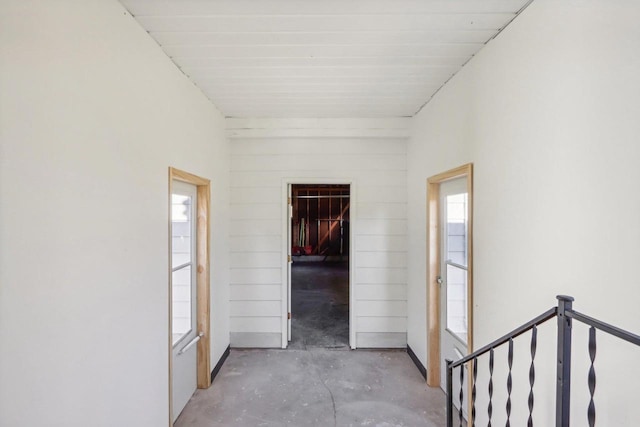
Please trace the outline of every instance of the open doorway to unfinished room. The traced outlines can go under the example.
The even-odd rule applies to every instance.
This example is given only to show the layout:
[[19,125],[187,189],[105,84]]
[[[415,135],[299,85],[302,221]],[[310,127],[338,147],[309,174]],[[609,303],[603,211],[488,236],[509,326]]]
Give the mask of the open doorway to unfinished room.
[[349,348],[349,257],[350,240],[349,235],[350,185],[310,184],[293,184],[291,188],[291,219],[290,223],[291,251],[291,315],[289,348],[323,347],[328,348]]

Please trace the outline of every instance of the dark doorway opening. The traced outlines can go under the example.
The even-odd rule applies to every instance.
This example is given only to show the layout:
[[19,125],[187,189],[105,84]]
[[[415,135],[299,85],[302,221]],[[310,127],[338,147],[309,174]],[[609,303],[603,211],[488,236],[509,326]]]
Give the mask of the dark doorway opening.
[[291,294],[291,337],[290,348],[322,347],[327,348],[349,348],[349,256],[350,238],[349,229],[350,185],[311,185],[299,184],[292,186],[292,209],[291,232],[292,239]]

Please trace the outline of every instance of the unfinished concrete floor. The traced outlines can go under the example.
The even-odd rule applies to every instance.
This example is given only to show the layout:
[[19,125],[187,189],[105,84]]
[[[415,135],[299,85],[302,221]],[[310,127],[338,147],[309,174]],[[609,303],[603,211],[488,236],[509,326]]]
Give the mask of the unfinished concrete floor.
[[420,426],[433,427],[445,425],[445,397],[441,390],[428,388],[423,378],[405,351],[341,350],[310,348],[306,350],[233,350],[209,389],[197,391],[175,424],[177,427],[242,426],[374,426],[382,427],[401,426]]
[[209,390],[198,390],[176,422],[177,427],[227,426],[231,427],[278,426],[419,426],[432,427],[445,425],[445,398],[441,390],[428,388],[418,370],[404,350],[349,350],[349,320],[348,263],[319,263],[297,262],[292,266],[292,339],[287,350],[232,350]]
[[289,349],[304,349],[309,347],[340,348],[349,346],[349,269],[348,262],[293,262],[292,267],[292,333]]

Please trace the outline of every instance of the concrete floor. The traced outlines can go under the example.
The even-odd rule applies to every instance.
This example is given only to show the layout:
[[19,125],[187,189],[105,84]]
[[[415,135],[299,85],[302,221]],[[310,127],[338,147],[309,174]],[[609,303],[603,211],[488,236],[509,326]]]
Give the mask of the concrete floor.
[[179,427],[227,426],[231,427],[278,426],[418,426],[433,427],[445,425],[445,398],[441,390],[428,388],[419,372],[404,350],[379,351],[369,350],[346,351],[317,348],[303,350],[233,350],[209,389],[197,391],[175,424]]
[[292,269],[292,338],[289,344],[289,349],[305,349],[309,347],[336,348],[347,348],[349,344],[349,269],[348,262],[293,262]]
[[210,389],[197,391],[174,425],[178,427],[227,426],[231,427],[278,426],[417,426],[433,427],[445,425],[445,397],[441,390],[428,388],[423,378],[404,350],[349,350],[349,322],[348,263],[308,263],[298,262],[292,266],[292,340],[287,350],[266,349],[232,350]]

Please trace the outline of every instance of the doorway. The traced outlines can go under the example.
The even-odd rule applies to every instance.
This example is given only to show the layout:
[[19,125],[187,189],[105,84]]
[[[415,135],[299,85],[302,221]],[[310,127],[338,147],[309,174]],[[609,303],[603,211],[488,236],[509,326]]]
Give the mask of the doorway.
[[288,228],[290,261],[289,266],[289,309],[288,334],[289,348],[301,349],[311,347],[336,348],[349,348],[350,340],[350,279],[349,256],[351,244],[350,231],[350,185],[342,184],[291,184],[290,189],[290,219]]
[[208,388],[210,384],[210,270],[209,264],[210,206],[210,181],[170,167],[169,172],[169,285],[169,426],[174,423],[197,388]]
[[[427,283],[428,305],[427,333],[428,353],[427,384],[433,387],[444,387],[445,359],[455,360],[473,351],[473,195],[473,164],[467,164],[434,176],[427,180],[428,264],[429,269]],[[467,412],[466,404],[462,411]]]

